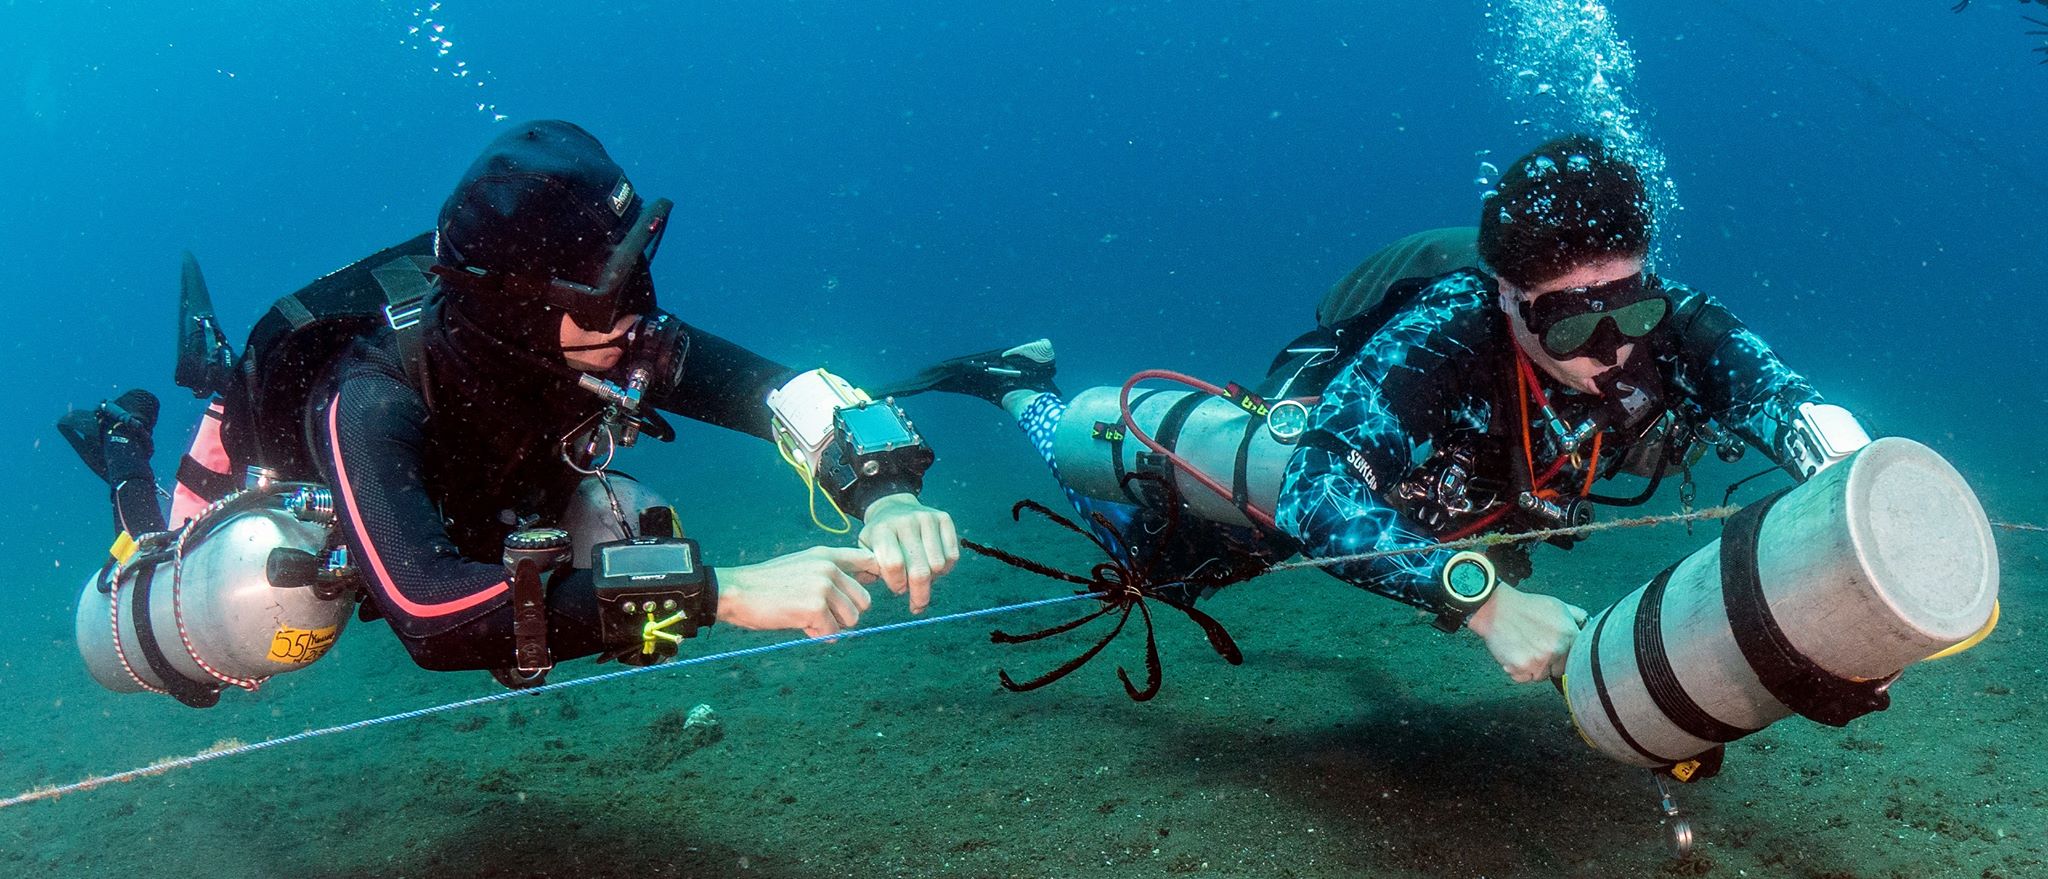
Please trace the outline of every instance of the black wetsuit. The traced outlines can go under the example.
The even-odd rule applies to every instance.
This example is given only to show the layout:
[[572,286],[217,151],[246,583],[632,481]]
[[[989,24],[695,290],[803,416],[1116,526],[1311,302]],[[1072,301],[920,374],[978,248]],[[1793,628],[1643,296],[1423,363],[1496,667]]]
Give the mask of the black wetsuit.
[[[602,408],[597,396],[573,384],[573,373],[541,363],[533,352],[518,352],[461,319],[461,305],[448,302],[424,341],[426,394],[411,384],[395,338],[388,330],[347,347],[316,384],[306,410],[306,445],[335,496],[342,536],[364,575],[370,602],[390,623],[419,665],[438,670],[506,667],[514,656],[506,571],[500,562],[503,539],[522,521],[556,522],[583,477],[559,453],[563,437],[580,432]],[[660,409],[765,438],[772,429],[765,396],[797,372],[712,334],[685,325],[686,363],[678,386],[649,388],[648,401]],[[598,652],[591,579],[587,570],[558,576],[549,586],[549,647],[557,660]],[[857,485],[853,498],[859,504],[915,485]]]

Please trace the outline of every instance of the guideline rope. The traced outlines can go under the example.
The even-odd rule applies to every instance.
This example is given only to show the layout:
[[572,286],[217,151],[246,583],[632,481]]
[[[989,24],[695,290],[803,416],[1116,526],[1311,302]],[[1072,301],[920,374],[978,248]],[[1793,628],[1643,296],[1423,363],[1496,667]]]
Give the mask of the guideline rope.
[[[810,644],[850,639],[1053,605],[1097,596],[1089,592],[899,622],[681,659],[657,665],[634,667],[527,689],[503,691],[484,696],[317,729],[252,743],[230,743],[185,756],[164,759],[135,769],[87,778],[71,784],[38,787],[0,800],[0,809],[49,799],[218,760],[319,738],[519,698],[524,698],[644,674],[769,653]],[[1559,536],[1574,536],[1600,531],[1728,518],[1741,509],[1736,506],[1718,506],[1677,514],[1637,517],[1578,526],[1479,536],[1409,548],[1280,563],[1271,567],[1268,572],[1346,564],[1392,556],[1542,540]],[[1992,528],[2048,534],[2048,526],[1992,521]]]

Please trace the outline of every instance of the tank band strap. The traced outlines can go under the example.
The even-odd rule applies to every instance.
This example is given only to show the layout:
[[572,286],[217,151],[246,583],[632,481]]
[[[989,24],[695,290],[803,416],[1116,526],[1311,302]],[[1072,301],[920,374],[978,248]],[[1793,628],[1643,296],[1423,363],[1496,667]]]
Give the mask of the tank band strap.
[[1240,512],[1250,505],[1249,478],[1249,465],[1250,451],[1257,434],[1265,429],[1267,418],[1262,416],[1255,415],[1246,419],[1244,430],[1237,447],[1233,465],[1231,502]]
[[1737,645],[1767,693],[1797,714],[1823,724],[1839,727],[1858,717],[1889,707],[1888,688],[1897,675],[1874,681],[1857,681],[1839,677],[1813,663],[1791,643],[1771,612],[1762,590],[1757,551],[1762,526],[1768,510],[1789,488],[1757,501],[1730,518],[1723,529],[1720,558],[1724,603]]
[[130,592],[130,613],[137,635],[137,645],[147,664],[163,684],[165,691],[185,705],[196,708],[212,707],[218,702],[221,688],[215,684],[199,682],[185,676],[172,665],[163,651],[154,631],[150,610],[154,575],[159,566],[149,565],[140,569]]
[[1715,743],[1730,742],[1757,731],[1727,724],[1714,717],[1693,700],[1679,681],[1663,638],[1662,604],[1669,580],[1676,568],[1675,564],[1660,573],[1645,587],[1636,612],[1634,634],[1636,663],[1651,700],[1665,717],[1682,731],[1696,738]]
[[[1157,474],[1162,480],[1125,480],[1119,475],[1127,497],[1140,507],[1161,512],[1175,505],[1173,462],[1166,456],[1142,450],[1136,456],[1140,469]],[[1169,451],[1176,451],[1180,436],[1193,412],[1211,398],[1206,394],[1195,392],[1186,394],[1167,407],[1152,435],[1158,445]],[[1145,485],[1144,493],[1132,493],[1131,485]]]
[[212,470],[188,453],[180,458],[175,477],[176,483],[210,502],[225,497],[240,487],[239,481],[231,474]]
[[1589,661],[1595,692],[1612,728],[1628,747],[1646,759],[1661,765],[1677,763],[1681,758],[1668,757],[1652,753],[1630,733],[1615,707],[1604,677],[1600,648],[1605,626],[1614,614],[1616,605],[1602,612],[1592,632]]
[[[1145,500],[1131,492],[1126,476],[1129,471],[1124,465],[1123,447],[1127,440],[1127,434],[1122,429],[1123,425],[1117,423],[1117,431],[1104,433],[1109,437],[1112,474],[1119,489],[1132,504],[1145,507]],[[1152,397],[1164,391],[1156,388],[1142,392],[1132,400],[1131,409],[1134,413]]]

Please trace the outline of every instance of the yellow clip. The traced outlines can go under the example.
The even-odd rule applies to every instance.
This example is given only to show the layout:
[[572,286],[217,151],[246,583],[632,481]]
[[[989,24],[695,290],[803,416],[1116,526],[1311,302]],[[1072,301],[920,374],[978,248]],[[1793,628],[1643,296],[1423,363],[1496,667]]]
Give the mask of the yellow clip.
[[680,611],[667,618],[657,621],[650,612],[647,617],[647,621],[643,624],[643,655],[651,655],[655,652],[657,641],[666,641],[671,644],[680,644],[684,637],[667,631],[668,628],[687,618],[686,613]]
[[117,565],[125,565],[136,552],[139,547],[133,536],[124,530],[109,549],[109,555],[113,558]]

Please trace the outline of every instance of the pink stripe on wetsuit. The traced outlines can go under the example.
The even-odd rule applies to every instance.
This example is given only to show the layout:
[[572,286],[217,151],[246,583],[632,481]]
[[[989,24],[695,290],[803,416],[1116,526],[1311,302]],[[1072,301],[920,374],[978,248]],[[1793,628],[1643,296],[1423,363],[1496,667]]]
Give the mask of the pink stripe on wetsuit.
[[502,579],[486,588],[455,598],[438,601],[417,600],[407,595],[393,576],[384,558],[384,546],[375,538],[358,502],[357,474],[352,474],[344,451],[339,421],[342,394],[338,391],[328,404],[325,422],[329,453],[335,481],[354,543],[363,556],[363,565],[386,608],[420,620],[433,620],[459,614],[500,598],[508,592],[508,586]]

